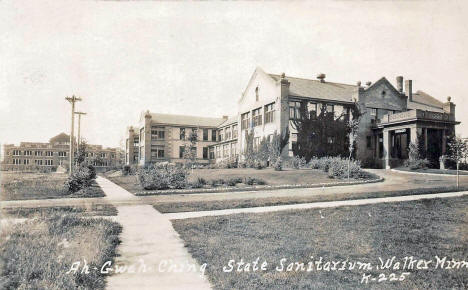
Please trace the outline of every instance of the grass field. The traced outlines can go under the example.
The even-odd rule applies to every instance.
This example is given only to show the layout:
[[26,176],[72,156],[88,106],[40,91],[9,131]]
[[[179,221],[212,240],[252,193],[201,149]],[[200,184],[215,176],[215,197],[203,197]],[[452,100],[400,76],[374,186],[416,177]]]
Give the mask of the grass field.
[[[243,179],[249,177],[259,179],[264,181],[269,185],[280,185],[303,184],[331,183],[338,181],[334,179],[330,179],[326,173],[320,170],[308,169],[288,169],[281,171],[275,171],[274,169],[270,168],[259,170],[251,168],[233,168],[229,169],[196,169],[189,175],[189,182],[194,182],[199,178],[203,178],[209,182],[216,179],[222,179],[227,180],[233,178],[241,178]],[[110,180],[129,191],[134,193],[140,191],[145,191],[138,182],[137,177],[133,175],[134,176],[119,176],[115,177],[107,176]],[[236,186],[243,186],[243,184],[239,184]]]
[[5,218],[44,218],[49,216],[58,211],[62,213],[78,213],[84,216],[117,216],[117,210],[115,206],[110,204],[93,204],[89,206],[66,206],[44,207],[28,207],[8,208],[4,208],[0,210],[0,219]]
[[[99,268],[106,261],[114,259],[115,249],[119,242],[118,235],[121,231],[121,226],[117,223],[102,219],[85,219],[75,215],[66,214],[60,213],[44,218],[30,220],[24,223],[7,226],[0,229],[0,289],[105,289],[105,277],[97,271],[93,270],[94,265]],[[74,262],[81,262],[82,266],[85,259],[90,269],[89,274],[79,272],[66,274]]]
[[[255,214],[244,214],[173,221],[174,227],[184,241],[190,252],[199,263],[207,263],[207,276],[215,289],[345,289],[360,288],[383,289],[466,289],[468,285],[468,269],[435,269],[436,255],[442,259],[446,255],[448,260],[468,260],[468,197],[459,198],[427,200],[399,203],[378,204],[362,206]],[[329,261],[341,261],[371,263],[372,269],[358,269],[339,271],[318,271],[315,263],[312,272],[302,271],[293,264],[293,271],[286,271],[286,265],[291,262],[306,263],[316,261],[323,257],[322,267]],[[259,257],[259,266],[264,260],[268,263],[265,271],[253,272],[250,264],[250,272],[245,272],[245,264],[241,267],[241,271],[223,272],[223,267],[230,269],[228,264],[230,260],[249,262],[255,261]],[[417,259],[434,260],[428,270],[403,269],[403,259],[410,256]],[[380,264],[379,257],[385,260],[394,256],[401,263],[398,270],[376,269]],[[361,284],[364,273],[380,279],[382,273],[388,280],[380,282],[369,280],[368,284]],[[393,272],[399,279],[403,272],[409,272],[404,281],[390,281]],[[286,259],[283,269],[281,266],[281,259]]]
[[455,185],[451,187],[445,187],[423,188],[394,191],[368,192],[348,193],[322,194],[318,191],[315,195],[296,197],[298,196],[284,197],[253,198],[207,201],[173,202],[166,202],[154,204],[153,207],[161,213],[174,213],[179,212],[202,211],[241,208],[268,206],[282,205],[306,203],[316,202],[337,201],[370,198],[391,197],[409,195],[415,195],[439,193],[449,192],[464,191],[468,190],[468,187],[460,187],[458,190]]
[[105,195],[96,183],[89,187],[70,195],[64,188],[64,183],[67,178],[67,174],[47,173],[29,173],[7,172],[0,172],[0,200],[16,200],[39,199],[81,197],[100,197]]
[[[406,167],[400,167],[395,169],[409,172],[425,173],[440,174],[456,175],[457,173],[457,171],[456,170],[448,169],[443,170],[441,169],[433,169],[429,168],[412,170]],[[459,171],[459,175],[468,175],[468,172],[466,171]]]

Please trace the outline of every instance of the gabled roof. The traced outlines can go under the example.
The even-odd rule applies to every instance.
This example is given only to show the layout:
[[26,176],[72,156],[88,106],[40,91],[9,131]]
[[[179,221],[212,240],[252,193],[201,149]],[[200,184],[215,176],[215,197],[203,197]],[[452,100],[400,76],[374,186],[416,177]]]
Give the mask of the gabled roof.
[[238,122],[238,116],[236,115],[234,116],[230,116],[225,122],[221,123],[218,127],[222,127],[230,125]]
[[443,102],[440,101],[426,93],[422,91],[418,90],[417,92],[412,94],[413,102],[415,102],[420,103],[435,107],[443,109]]
[[368,90],[372,88],[381,84],[381,83],[385,83],[396,95],[400,95],[401,93],[385,78],[387,77],[381,77],[379,80],[369,86],[369,87],[365,89]]
[[[315,80],[286,76],[286,79],[290,82],[289,95],[303,97],[307,97],[316,99],[331,100],[345,102],[353,102],[352,97],[357,87],[356,85],[342,84],[344,83],[327,82],[329,81],[322,82],[318,80]],[[279,81],[282,76],[274,74],[269,74],[275,81]]]
[[218,127],[221,123],[225,122],[225,119],[221,118],[202,117],[198,116],[179,115],[171,114],[154,113],[150,113],[152,118],[152,122],[156,123],[176,125],[192,126],[209,127]]
[[51,138],[50,138],[49,142],[51,143],[55,140],[61,140],[68,139],[69,141],[70,135],[67,135],[67,134],[63,132],[59,134]]

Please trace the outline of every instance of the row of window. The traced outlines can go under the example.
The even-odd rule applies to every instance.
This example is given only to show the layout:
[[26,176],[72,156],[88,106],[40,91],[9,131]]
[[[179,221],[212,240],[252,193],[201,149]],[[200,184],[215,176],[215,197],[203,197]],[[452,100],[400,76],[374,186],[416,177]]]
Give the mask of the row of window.
[[236,139],[238,134],[237,129],[238,131],[238,127],[237,125],[234,125],[221,129],[218,131],[219,135],[218,141],[223,141],[227,140]]
[[[12,153],[13,156],[31,156],[33,155],[33,151],[29,150],[23,150],[25,151],[19,150],[13,150]],[[46,155],[44,156],[50,157],[54,155],[54,152],[52,151],[34,151],[34,156],[41,156]],[[67,156],[67,152],[61,151],[59,151],[58,154],[60,157]]]
[[230,144],[226,144],[218,146],[215,146],[215,150],[213,158],[210,155],[210,159],[219,158],[224,158],[233,157],[237,155],[237,148],[236,144],[232,143]]
[[[346,108],[340,105],[328,104],[325,103],[307,102],[306,110],[309,115],[309,118],[317,117],[318,113],[322,110],[323,106],[326,106],[326,113],[333,113],[336,115],[345,114],[349,114],[349,108]],[[304,103],[301,101],[289,101],[289,111],[290,119],[301,119],[301,107]]]
[[271,103],[262,107],[252,110],[252,112],[247,112],[243,114],[241,114],[241,130],[244,130],[252,127],[261,126],[264,122],[264,124],[271,123],[274,121],[274,103]]
[[[31,164],[30,159],[12,159],[12,164],[17,165],[29,165]],[[53,165],[53,160],[47,159],[45,160],[34,160],[34,165]]]

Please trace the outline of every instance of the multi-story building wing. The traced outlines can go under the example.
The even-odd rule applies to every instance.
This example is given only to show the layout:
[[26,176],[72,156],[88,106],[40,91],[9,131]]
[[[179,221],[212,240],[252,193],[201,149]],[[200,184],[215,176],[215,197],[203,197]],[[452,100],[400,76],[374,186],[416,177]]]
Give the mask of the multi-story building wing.
[[[21,142],[19,145],[9,144],[3,146],[4,150],[3,162],[1,166],[1,170],[14,170],[18,171],[27,170],[54,170],[59,166],[68,166],[69,162],[69,144],[70,137],[65,132],[51,138],[48,143],[30,142]],[[86,158],[89,163],[94,165],[99,168],[105,169],[111,167],[120,166],[122,161],[120,149],[116,148],[104,148],[100,145],[87,145],[88,156]]]
[[192,133],[196,133],[197,137],[195,145],[192,149],[194,151],[197,163],[209,163],[209,147],[217,142],[217,137],[216,132],[219,125],[226,121],[227,117],[221,118],[214,118],[179,115],[152,113],[146,111],[141,114],[139,125],[128,129],[128,133],[126,141],[126,164],[135,164],[142,165],[150,163],[161,162],[167,161],[177,163],[183,163],[187,161],[184,158],[184,151],[187,144],[190,144],[189,137]]
[[239,102],[239,116],[241,124],[238,141],[241,153],[245,145],[245,137],[244,130],[252,130],[254,134],[254,141],[271,134],[275,131],[281,133],[288,129],[291,135],[288,148],[282,153],[287,156],[292,156],[294,147],[297,140],[297,133],[292,125],[292,120],[299,117],[301,105],[306,105],[309,114],[317,114],[325,106],[327,111],[337,114],[348,114],[351,107],[356,103],[363,114],[359,125],[356,158],[369,161],[380,167],[388,168],[401,164],[402,160],[408,158],[408,147],[410,142],[415,142],[420,138],[424,142],[426,150],[434,160],[446,152],[446,137],[454,134],[456,125],[460,123],[455,120],[455,105],[450,98],[444,103],[421,91],[413,92],[412,80],[405,80],[405,89],[403,89],[403,77],[397,76],[395,88],[384,76],[373,84],[368,82],[364,88],[359,81],[356,85],[344,84],[326,81],[324,74],[318,74],[317,80],[305,79],[265,73],[261,68],[257,68],[251,78]]
[[209,159],[212,160],[233,162],[238,160],[239,155],[238,148],[238,132],[239,134],[238,125],[238,115],[229,117],[226,121],[219,125],[217,129],[217,143],[209,147]]

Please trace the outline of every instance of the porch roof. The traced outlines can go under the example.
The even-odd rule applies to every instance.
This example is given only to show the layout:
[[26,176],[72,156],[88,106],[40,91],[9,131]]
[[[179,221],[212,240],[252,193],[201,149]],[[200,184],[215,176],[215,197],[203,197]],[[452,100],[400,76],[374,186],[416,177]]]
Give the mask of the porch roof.
[[416,109],[414,110],[410,110],[403,112],[388,115],[384,115],[381,119],[377,120],[376,127],[379,128],[383,128],[389,126],[410,122],[427,121],[439,123],[451,124],[455,125],[461,122],[456,121],[454,116],[446,113]]

